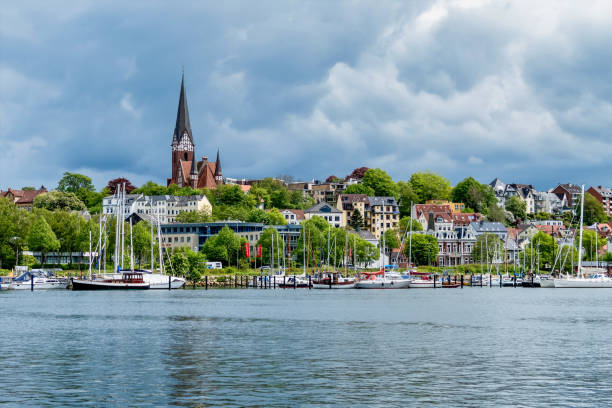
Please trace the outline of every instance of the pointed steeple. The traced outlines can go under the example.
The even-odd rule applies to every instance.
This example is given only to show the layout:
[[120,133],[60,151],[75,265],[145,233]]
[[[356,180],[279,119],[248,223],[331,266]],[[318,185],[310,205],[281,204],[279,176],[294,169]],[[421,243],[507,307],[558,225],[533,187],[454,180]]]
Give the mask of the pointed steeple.
[[191,132],[189,115],[187,103],[186,94],[184,83],[184,74],[182,75],[181,86],[176,123],[174,132],[173,143],[175,142],[175,137],[177,144],[181,140],[185,131],[189,134],[190,141],[193,146],[192,130]]
[[222,171],[221,166],[219,149],[218,148],[216,160],[215,170],[214,177],[215,175],[215,180],[222,180]]

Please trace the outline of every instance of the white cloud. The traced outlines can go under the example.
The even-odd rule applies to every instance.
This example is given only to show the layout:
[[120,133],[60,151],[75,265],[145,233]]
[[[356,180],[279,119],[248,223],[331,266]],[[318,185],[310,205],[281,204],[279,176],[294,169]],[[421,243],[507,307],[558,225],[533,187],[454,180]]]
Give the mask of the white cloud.
[[126,93],[121,99],[120,101],[120,105],[122,109],[130,114],[135,118],[140,118],[141,116],[141,110],[135,108],[132,101],[132,96],[130,93]]

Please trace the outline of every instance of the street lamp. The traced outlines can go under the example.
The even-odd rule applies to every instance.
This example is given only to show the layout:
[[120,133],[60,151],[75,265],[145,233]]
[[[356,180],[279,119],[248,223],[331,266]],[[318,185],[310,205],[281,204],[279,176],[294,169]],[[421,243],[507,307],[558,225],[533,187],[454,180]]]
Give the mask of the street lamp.
[[19,247],[18,242],[20,239],[20,237],[16,236],[15,236],[11,238],[15,246],[16,256],[16,260],[15,265],[18,265],[18,259]]

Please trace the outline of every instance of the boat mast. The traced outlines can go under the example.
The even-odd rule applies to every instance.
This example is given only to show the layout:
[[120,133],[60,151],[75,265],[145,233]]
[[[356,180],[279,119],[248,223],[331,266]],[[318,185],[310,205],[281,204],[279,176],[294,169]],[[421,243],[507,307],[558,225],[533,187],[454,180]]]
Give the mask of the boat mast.
[[134,265],[133,250],[133,237],[132,230],[133,232],[132,225],[132,219],[130,219],[130,269],[133,273],[134,269]]
[[154,239],[153,218],[153,214],[152,197],[149,197],[150,216],[149,221],[150,221],[151,251],[150,259],[151,263],[151,271],[153,274],[154,270]]
[[[91,279],[92,271],[92,251],[91,234],[91,228],[89,231],[89,279]],[[34,275],[32,275],[32,280],[34,279]]]
[[102,241],[102,215],[100,215],[99,224],[99,230],[98,249],[98,255],[97,253],[98,259],[98,272],[100,275],[101,265],[101,261]]
[[382,257],[383,267],[382,265],[383,270],[383,274],[384,274],[386,269],[385,268],[386,264],[385,257],[385,200],[383,197],[382,210]]
[[412,233],[413,213],[412,209],[413,207],[413,203],[411,200],[411,207],[410,222],[409,220],[410,226],[409,245],[409,267],[413,266],[412,265],[411,256],[411,249]]
[[331,224],[328,223],[328,228],[327,247],[327,270],[329,270],[330,258],[330,240]]
[[121,195],[121,222],[120,226],[121,234],[120,232],[121,246],[121,269],[125,268],[124,267],[124,263],[125,241],[124,237],[125,231],[124,215],[125,213],[125,188],[124,184],[122,184]]
[[584,205],[584,184],[581,187],[581,210],[580,217],[579,246],[578,250],[579,254],[578,259],[578,277],[582,277],[582,255],[583,233],[583,227]]
[[161,231],[160,224],[160,218],[158,213],[157,215],[157,228],[158,242],[159,262],[160,274],[164,274],[163,267],[162,244],[161,235],[160,229]]
[[304,272],[304,276],[306,276],[306,246],[305,227],[306,226],[302,225],[302,231],[303,249],[303,262],[304,268],[303,266]]

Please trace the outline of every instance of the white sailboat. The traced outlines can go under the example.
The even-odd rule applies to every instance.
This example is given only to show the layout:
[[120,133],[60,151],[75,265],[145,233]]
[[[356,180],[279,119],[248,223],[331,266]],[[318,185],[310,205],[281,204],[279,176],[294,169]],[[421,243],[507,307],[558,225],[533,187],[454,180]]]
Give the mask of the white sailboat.
[[569,277],[558,279],[554,279],[554,288],[612,288],[612,280],[610,277],[599,274],[593,277],[585,277],[582,271],[582,255],[583,233],[584,201],[584,185],[582,185],[581,196],[581,206],[579,238],[578,257],[578,271],[576,277]]

